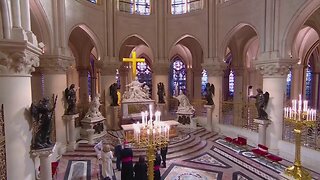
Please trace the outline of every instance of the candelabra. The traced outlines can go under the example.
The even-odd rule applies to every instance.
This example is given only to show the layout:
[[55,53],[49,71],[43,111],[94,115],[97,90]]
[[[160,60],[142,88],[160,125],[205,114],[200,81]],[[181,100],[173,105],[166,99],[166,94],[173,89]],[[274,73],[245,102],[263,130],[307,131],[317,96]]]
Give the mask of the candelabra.
[[[148,178],[149,180],[153,180],[154,178],[154,169],[155,151],[159,148],[166,146],[169,140],[169,134],[170,126],[166,125],[165,123],[160,121],[161,112],[157,111],[155,113],[155,117],[154,121],[153,118],[152,109],[150,105],[150,110],[148,115],[148,112],[141,112],[142,119],[142,123],[139,123],[133,124],[134,134],[134,139],[132,140],[135,145],[140,148],[146,148],[147,150],[146,154],[148,159]],[[149,115],[149,119],[148,118]]]
[[301,162],[301,133],[303,126],[309,126],[309,127],[314,125],[316,120],[316,111],[317,110],[308,108],[308,101],[306,100],[302,101],[301,96],[300,94],[299,96],[299,100],[292,100],[292,107],[285,107],[284,110],[284,120],[289,123],[291,123],[295,125],[294,134],[295,132],[295,160],[293,165],[285,169],[285,174],[295,179],[304,180],[311,180],[312,178],[308,171],[303,168]]

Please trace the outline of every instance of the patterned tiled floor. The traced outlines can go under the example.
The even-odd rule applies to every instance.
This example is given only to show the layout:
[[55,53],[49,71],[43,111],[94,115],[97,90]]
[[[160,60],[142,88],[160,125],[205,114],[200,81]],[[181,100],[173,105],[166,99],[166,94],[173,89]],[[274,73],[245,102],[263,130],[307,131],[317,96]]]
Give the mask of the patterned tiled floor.
[[[216,179],[229,180],[239,180],[280,179],[280,173],[286,166],[290,165],[290,162],[284,160],[281,164],[273,164],[255,157],[250,151],[244,148],[240,148],[235,146],[231,146],[222,139],[216,133],[208,132],[204,128],[200,127],[196,129],[192,129],[184,127],[178,127],[179,136],[171,139],[170,141],[167,159],[167,168],[162,168],[160,169],[163,179],[175,180],[190,180],[212,180]],[[87,171],[88,178],[84,177],[79,179],[99,179],[98,171],[99,167],[94,150],[92,145],[80,144],[79,148],[74,152],[63,155],[59,165],[57,179],[67,180],[66,177],[72,177],[71,173],[77,176],[84,171],[82,166],[80,167],[80,171],[71,172],[68,166],[71,160],[91,160],[89,162],[91,169]],[[118,137],[123,138],[123,131],[111,131],[104,137],[112,145],[116,145]],[[139,155],[144,155],[146,150],[134,148],[134,162],[136,162]],[[120,180],[120,171],[114,170],[115,174],[115,179]],[[320,179],[320,175],[313,172],[315,179]],[[72,178],[76,180],[78,178]]]

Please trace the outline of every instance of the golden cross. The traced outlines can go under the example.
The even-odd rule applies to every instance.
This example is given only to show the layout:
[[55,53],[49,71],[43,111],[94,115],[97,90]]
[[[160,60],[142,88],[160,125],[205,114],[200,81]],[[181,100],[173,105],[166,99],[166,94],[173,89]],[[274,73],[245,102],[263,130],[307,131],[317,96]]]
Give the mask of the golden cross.
[[136,53],[134,50],[132,53],[132,57],[130,58],[123,58],[123,62],[131,62],[132,64],[132,79],[135,80],[136,74],[136,66],[137,62],[145,62],[145,59],[143,58],[136,58]]

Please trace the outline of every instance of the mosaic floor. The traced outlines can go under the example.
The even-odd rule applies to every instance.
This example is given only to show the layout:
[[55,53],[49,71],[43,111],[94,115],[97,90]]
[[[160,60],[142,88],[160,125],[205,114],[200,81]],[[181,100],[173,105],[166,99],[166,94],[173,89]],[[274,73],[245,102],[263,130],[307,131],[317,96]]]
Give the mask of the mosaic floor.
[[[206,131],[203,127],[199,127],[196,129],[192,129],[184,127],[178,127],[179,137],[171,138],[167,158],[167,168],[161,168],[162,179],[173,180],[258,180],[262,179],[273,180],[280,179],[280,173],[291,163],[284,160],[279,164],[272,163],[264,159],[257,157],[250,151],[250,147],[242,148],[232,145],[226,142],[218,135],[214,133]],[[68,152],[61,158],[58,169],[57,179],[66,180],[75,180],[100,179],[99,174],[99,165],[92,145],[81,143],[75,152]],[[123,138],[123,131],[110,131],[104,138],[112,145],[117,144],[117,137]],[[134,163],[140,155],[145,154],[145,150],[133,148],[134,152]],[[120,171],[114,170],[114,179],[120,180]],[[320,174],[311,171],[314,179],[320,179]]]

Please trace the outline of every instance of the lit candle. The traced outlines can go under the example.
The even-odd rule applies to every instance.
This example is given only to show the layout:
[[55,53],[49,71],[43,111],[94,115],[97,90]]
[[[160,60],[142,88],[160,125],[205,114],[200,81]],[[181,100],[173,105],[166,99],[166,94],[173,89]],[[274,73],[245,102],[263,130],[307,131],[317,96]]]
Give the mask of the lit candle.
[[151,122],[152,120],[152,105],[150,103],[149,107],[150,117]]
[[303,111],[307,111],[308,101],[306,100],[302,101],[304,102],[303,105]]

